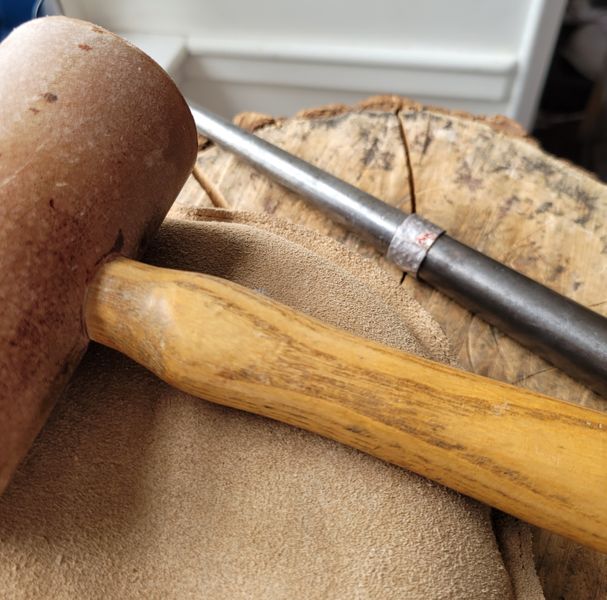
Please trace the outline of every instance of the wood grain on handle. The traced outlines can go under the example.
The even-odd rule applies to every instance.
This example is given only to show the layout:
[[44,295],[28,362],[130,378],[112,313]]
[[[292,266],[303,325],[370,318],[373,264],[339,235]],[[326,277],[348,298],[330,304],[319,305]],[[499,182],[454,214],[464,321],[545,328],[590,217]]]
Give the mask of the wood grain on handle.
[[90,338],[125,353],[177,388],[210,401],[256,413],[315,432],[411,470],[532,523],[607,553],[607,415],[439,364],[350,335],[220,278],[153,267],[118,257],[102,267],[89,288],[84,314]]

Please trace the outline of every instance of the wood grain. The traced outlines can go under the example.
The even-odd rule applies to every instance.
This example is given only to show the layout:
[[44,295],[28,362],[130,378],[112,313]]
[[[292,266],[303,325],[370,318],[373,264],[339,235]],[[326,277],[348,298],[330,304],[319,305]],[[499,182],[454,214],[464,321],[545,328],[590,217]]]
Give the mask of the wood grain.
[[607,551],[607,516],[603,505],[607,471],[595,459],[607,452],[607,415],[381,346],[329,326],[232,283],[206,275],[156,268],[120,257],[103,266],[90,285],[84,314],[90,338],[123,352],[181,390],[218,403],[270,417],[338,441],[418,473],[507,512],[595,548]]
[[[549,155],[525,138],[498,131],[485,123],[460,116],[414,109],[398,113],[408,140],[410,160],[414,174],[416,208],[420,213],[444,226],[451,235],[602,314],[607,315],[607,188],[590,175]],[[599,410],[607,410],[606,401],[441,294],[408,277],[404,284],[441,324],[453,347],[460,365],[468,370]],[[537,530],[534,537],[537,568],[547,600],[572,600],[607,597],[607,558],[547,531]],[[597,464],[607,470],[607,454],[596,456]]]
[[[586,173],[541,151],[516,123],[500,117],[488,120],[420,106],[399,97],[372,98],[360,106],[304,111],[294,119],[280,120],[248,113],[240,116],[238,121],[262,136],[394,205],[423,214],[445,226],[451,235],[522,271],[579,302],[607,315],[607,188]],[[468,370],[601,410],[607,410],[607,402],[424,284],[406,276],[403,284],[445,329],[460,365]],[[246,165],[211,144],[199,154],[198,164],[233,209],[273,213],[332,235],[383,264],[395,279],[400,280],[403,274],[385,263],[382,257],[305,204],[297,196],[272,183]],[[547,600],[572,600],[607,597],[607,556],[539,528],[534,535],[537,567]],[[200,186],[189,185],[177,202],[182,206],[212,206]],[[392,164],[381,161],[382,152],[392,152]],[[605,466],[605,456],[595,458]]]

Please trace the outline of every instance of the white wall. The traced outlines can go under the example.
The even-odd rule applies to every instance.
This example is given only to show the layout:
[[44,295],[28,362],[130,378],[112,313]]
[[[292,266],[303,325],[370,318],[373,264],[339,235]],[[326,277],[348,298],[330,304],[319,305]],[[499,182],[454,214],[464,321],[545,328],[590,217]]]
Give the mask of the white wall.
[[[334,0],[308,0],[304,3],[281,0],[173,0],[169,2],[134,0],[63,0],[68,13],[99,23],[117,32],[159,34],[167,40],[180,40],[186,51],[181,66],[173,65],[175,77],[193,99],[227,115],[244,109],[287,115],[301,108],[329,102],[352,102],[374,93],[399,93],[427,102],[484,113],[506,113],[530,125],[566,0],[375,0],[371,2],[346,2]],[[153,51],[154,41],[149,39],[148,49]]]

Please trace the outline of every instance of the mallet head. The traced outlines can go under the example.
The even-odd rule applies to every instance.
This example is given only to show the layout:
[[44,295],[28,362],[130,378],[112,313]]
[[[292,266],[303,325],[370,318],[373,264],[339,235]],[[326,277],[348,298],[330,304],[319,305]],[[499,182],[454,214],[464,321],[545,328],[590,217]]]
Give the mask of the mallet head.
[[89,23],[61,17],[34,20],[16,29],[0,46],[0,491],[5,487],[86,348],[88,341],[81,314],[87,285],[99,265],[115,252],[134,257],[160,224],[190,172],[196,153],[196,131],[188,107],[169,76],[145,54],[110,32]]

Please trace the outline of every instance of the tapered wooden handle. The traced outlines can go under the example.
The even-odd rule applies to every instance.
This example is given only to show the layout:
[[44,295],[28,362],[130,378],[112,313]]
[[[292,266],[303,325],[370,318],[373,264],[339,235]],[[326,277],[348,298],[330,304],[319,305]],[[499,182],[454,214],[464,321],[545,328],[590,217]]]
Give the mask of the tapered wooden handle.
[[90,286],[85,308],[86,325],[91,338],[125,353],[174,386],[211,401],[263,415],[315,432],[416,472],[527,521],[607,552],[607,415],[390,349],[333,328],[227,281],[204,275],[157,268],[120,258],[103,266]]

